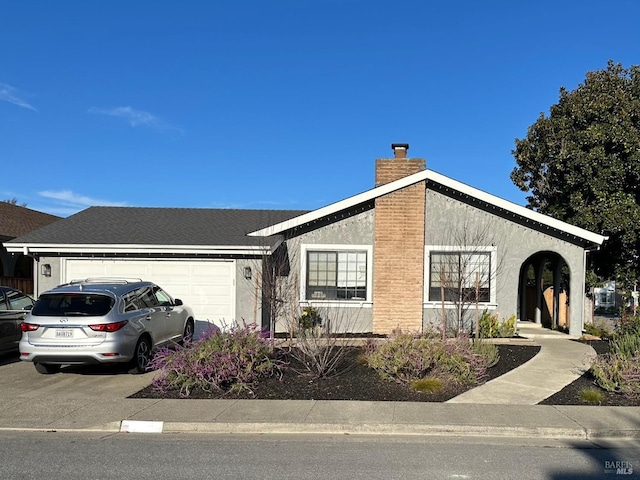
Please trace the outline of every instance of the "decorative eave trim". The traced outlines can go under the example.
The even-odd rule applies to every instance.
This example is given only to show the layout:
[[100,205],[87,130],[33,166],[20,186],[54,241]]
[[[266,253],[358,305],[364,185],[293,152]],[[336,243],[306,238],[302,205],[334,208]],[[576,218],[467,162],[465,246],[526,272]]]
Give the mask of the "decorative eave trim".
[[529,209],[519,205],[452,179],[441,174],[432,171],[428,171],[428,180],[460,192],[476,199],[524,218],[566,233],[593,243],[600,246],[608,237],[600,235],[590,231]]
[[50,244],[28,243],[8,243],[3,244],[9,253],[22,253],[26,255],[34,254],[41,255],[49,253],[68,253],[121,254],[136,254],[147,255],[151,254],[192,255],[270,255],[273,251],[270,246],[225,246],[173,245],[153,245],[123,244],[119,245],[109,244]]
[[248,236],[253,236],[266,237],[286,231],[334,214],[372,200],[376,198],[425,180],[426,170],[418,173],[407,176],[393,182],[379,186],[364,192],[313,211],[307,213],[248,234]]
[[433,182],[459,192],[480,201],[537,223],[557,230],[600,246],[608,237],[597,234],[521,206],[427,169],[381,186],[372,189],[313,211],[250,233],[247,235],[266,237],[298,227],[363,203],[367,202],[422,181]]

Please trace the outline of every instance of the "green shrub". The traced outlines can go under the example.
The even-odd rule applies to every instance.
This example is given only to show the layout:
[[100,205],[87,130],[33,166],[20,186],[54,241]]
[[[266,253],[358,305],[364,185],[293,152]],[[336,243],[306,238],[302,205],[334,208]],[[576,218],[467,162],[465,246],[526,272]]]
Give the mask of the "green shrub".
[[616,326],[615,333],[617,335],[631,335],[640,336],[640,312],[635,314],[623,314]]
[[480,355],[485,357],[487,362],[487,367],[489,368],[496,365],[500,359],[499,350],[495,344],[486,342],[480,339],[473,342],[472,347],[473,352]]
[[602,339],[607,339],[611,338],[613,334],[611,330],[604,322],[596,320],[593,324],[585,324],[585,333],[598,337]]
[[401,333],[380,344],[368,343],[365,349],[368,366],[375,369],[382,378],[408,384],[415,380],[419,380],[430,376],[434,376],[446,381],[465,384],[474,384],[485,376],[488,365],[487,357],[481,353],[476,353],[473,346],[466,337],[443,339],[439,336],[419,336]]
[[369,344],[367,350],[367,364],[378,372],[382,378],[409,384],[411,380],[423,378],[433,370],[443,352],[443,346],[441,341],[413,336],[413,335],[400,333],[393,338],[380,344]]
[[611,352],[627,359],[640,356],[640,335],[626,334],[616,335],[609,343]]
[[298,324],[300,328],[304,331],[306,331],[322,325],[322,319],[317,309],[313,307],[306,307],[302,310],[301,315],[298,319]]
[[604,399],[604,394],[600,388],[594,387],[588,387],[580,391],[579,395],[581,400],[587,403],[594,405],[600,405]]
[[427,393],[433,393],[441,391],[445,387],[442,379],[432,376],[421,379],[411,381],[411,386],[415,391]]
[[479,327],[480,337],[485,338],[495,338],[497,337],[506,338],[515,336],[516,326],[516,316],[512,315],[508,318],[500,321],[498,314],[491,315],[485,310],[479,320]]
[[590,370],[596,380],[596,384],[605,390],[609,392],[621,393],[632,398],[640,398],[640,356],[636,356],[628,358],[616,353],[609,353],[597,357],[592,364]]

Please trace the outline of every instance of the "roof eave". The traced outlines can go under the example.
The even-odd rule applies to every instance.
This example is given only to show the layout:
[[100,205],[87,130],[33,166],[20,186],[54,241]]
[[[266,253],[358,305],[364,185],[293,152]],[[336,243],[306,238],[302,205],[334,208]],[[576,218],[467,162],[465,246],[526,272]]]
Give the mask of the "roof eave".
[[126,244],[49,244],[27,243],[9,243],[4,245],[9,253],[22,253],[26,255],[61,254],[85,254],[89,253],[98,254],[168,254],[173,255],[177,254],[192,255],[269,255],[272,251],[272,247],[267,245],[256,246],[236,245],[218,245],[212,246],[204,245],[148,245]]
[[445,176],[428,169],[378,187],[288,220],[250,233],[247,235],[266,237],[284,232],[371,200],[423,181],[438,183],[506,211],[589,242],[595,245],[601,245],[608,238],[603,236],[534,211]]

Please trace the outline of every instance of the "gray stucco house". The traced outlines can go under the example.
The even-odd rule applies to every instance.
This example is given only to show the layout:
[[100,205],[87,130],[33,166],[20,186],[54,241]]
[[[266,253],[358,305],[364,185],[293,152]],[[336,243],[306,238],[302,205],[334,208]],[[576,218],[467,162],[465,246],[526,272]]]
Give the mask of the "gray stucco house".
[[[468,327],[476,311],[488,311],[504,318],[514,315],[519,319],[567,328],[572,335],[580,335],[584,326],[586,253],[599,247],[607,238],[535,212],[426,169],[425,160],[406,157],[408,144],[393,144],[394,157],[376,160],[376,185],[372,189],[313,211],[188,209],[119,207],[93,207],[6,243],[7,251],[31,255],[35,260],[36,294],[71,279],[101,276],[146,278],[158,283],[193,307],[199,320],[226,324],[242,320],[286,330],[306,305],[322,310],[326,327],[334,331],[388,333],[393,330],[418,331],[447,319],[448,327]],[[545,290],[552,290],[552,302],[544,302]]]

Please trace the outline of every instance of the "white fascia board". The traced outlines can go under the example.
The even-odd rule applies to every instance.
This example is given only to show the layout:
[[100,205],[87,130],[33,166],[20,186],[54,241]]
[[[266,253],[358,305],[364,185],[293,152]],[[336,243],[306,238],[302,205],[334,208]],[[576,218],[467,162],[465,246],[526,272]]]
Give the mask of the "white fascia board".
[[383,185],[379,186],[362,193],[302,215],[248,234],[250,236],[270,236],[317,220],[401,189],[424,180],[434,182],[467,195],[481,201],[535,222],[547,226],[593,243],[600,246],[608,237],[600,235],[529,209],[480,190],[430,170],[425,170]]
[[92,244],[40,244],[18,243],[8,243],[3,244],[9,253],[37,254],[58,253],[129,254],[198,254],[203,255],[207,254],[250,255],[269,255],[273,250],[268,246],[226,246],[170,245],[134,245]]
[[359,194],[307,213],[248,234],[248,236],[256,236],[265,237],[277,234],[336,213],[406,187],[426,179],[428,171],[425,170],[408,176],[387,184],[379,186]]
[[520,216],[586,240],[587,240],[600,246],[608,237],[600,235],[595,233],[553,218],[547,215],[542,214],[467,185],[440,174],[432,171],[428,171],[428,180],[468,195],[481,201],[513,213]]

